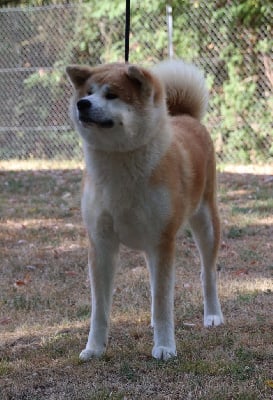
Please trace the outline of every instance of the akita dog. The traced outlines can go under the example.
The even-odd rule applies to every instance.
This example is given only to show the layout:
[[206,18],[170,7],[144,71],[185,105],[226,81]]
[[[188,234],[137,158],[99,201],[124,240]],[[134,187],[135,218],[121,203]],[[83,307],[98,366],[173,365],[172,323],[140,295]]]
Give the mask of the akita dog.
[[188,222],[200,253],[204,302],[204,326],[219,325],[224,321],[217,292],[216,275],[216,261],[220,236],[220,227],[217,207],[215,155],[211,137],[200,121],[206,110],[208,94],[202,72],[194,65],[179,60],[161,62],[150,70],[131,64],[114,63],[94,67],[73,65],[66,68],[74,90],[71,108],[71,115],[76,128],[82,137],[86,168],[82,198],[82,212],[89,239],[89,264],[92,299],[92,310],[90,331],[86,347],[80,354],[80,360],[86,360],[101,355],[106,351],[114,276],[120,244],[143,251],[149,268],[152,300],[152,324],[154,332],[153,358],[167,360],[176,355],[173,308],[174,304],[174,284],[175,280],[174,259],[176,233],[181,226]]

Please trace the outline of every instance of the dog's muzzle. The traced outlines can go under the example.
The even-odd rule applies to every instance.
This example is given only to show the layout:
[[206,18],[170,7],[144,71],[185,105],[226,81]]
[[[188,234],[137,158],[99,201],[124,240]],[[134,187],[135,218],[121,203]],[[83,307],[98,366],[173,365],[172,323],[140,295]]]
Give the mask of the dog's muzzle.
[[114,123],[112,119],[105,118],[101,109],[94,107],[92,103],[89,99],[83,98],[84,99],[80,99],[77,103],[77,107],[79,114],[79,120],[84,123],[89,124],[96,124],[104,128],[109,128],[113,127]]

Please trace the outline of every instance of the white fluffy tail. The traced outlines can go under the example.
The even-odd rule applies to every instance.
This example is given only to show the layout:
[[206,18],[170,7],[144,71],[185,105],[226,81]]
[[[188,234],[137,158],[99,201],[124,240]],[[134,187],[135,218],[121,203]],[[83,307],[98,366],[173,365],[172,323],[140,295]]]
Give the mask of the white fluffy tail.
[[166,101],[170,115],[178,115],[187,114],[199,120],[203,117],[207,109],[208,101],[208,91],[203,72],[197,68],[194,64],[188,63],[181,60],[167,60],[155,65],[152,69],[152,71],[164,85],[166,92]]

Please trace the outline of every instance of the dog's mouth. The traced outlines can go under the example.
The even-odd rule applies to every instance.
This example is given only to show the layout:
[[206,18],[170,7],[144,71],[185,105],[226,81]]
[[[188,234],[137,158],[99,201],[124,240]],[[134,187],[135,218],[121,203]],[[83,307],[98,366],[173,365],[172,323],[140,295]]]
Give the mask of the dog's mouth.
[[79,120],[85,125],[96,125],[103,128],[110,128],[114,126],[114,121],[111,119],[103,119],[101,120],[95,119],[85,115],[79,115]]

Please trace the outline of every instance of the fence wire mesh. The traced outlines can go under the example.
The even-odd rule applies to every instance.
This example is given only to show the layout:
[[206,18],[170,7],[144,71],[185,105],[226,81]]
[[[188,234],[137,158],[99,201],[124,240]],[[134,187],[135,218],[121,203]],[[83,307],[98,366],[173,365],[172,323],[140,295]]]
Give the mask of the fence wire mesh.
[[[77,159],[82,157],[80,141],[72,126],[68,116],[68,106],[71,95],[71,89],[64,72],[65,65],[74,63],[97,64],[102,62],[123,61],[124,35],[124,5],[119,9],[98,12],[94,0],[84,4],[70,4],[39,7],[11,8],[0,9],[0,159],[22,159],[35,158],[60,159]],[[217,11],[216,2],[182,2],[180,6],[173,9],[173,40],[175,57],[191,59],[205,70],[211,93],[210,107],[206,120],[215,142],[218,160],[226,162],[252,162],[273,160],[273,128],[272,119],[273,101],[272,97],[273,73],[272,9],[260,17],[259,25],[243,27],[231,21],[230,13]],[[167,24],[164,10],[155,10],[141,2],[132,9],[130,44],[130,61],[149,65],[168,56],[168,45]]]

